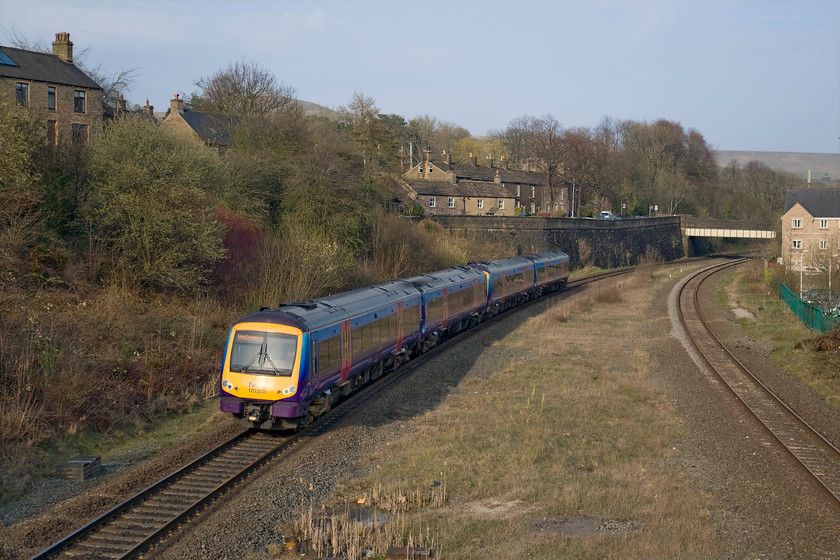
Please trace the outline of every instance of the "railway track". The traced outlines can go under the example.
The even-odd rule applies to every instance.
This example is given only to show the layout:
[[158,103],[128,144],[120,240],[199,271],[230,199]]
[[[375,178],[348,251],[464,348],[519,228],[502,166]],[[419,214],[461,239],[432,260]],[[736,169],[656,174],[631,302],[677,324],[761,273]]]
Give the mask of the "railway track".
[[761,424],[827,492],[836,503],[840,506],[840,450],[785,402],[752,371],[733,354],[711,327],[702,312],[698,297],[702,285],[716,273],[742,263],[742,259],[713,266],[696,273],[680,286],[678,298],[679,318],[687,337],[699,356],[742,404]]
[[249,430],[245,430],[231,439],[115,507],[36,555],[32,559],[64,558],[107,559],[135,557],[198,510],[280,451],[293,443],[291,438]]

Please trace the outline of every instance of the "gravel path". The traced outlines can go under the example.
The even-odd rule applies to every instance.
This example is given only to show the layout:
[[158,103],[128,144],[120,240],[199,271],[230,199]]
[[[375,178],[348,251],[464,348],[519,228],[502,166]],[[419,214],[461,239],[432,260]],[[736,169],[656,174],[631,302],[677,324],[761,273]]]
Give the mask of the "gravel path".
[[[676,453],[667,466],[690,475],[694,486],[710,496],[714,504],[710,517],[727,551],[724,558],[840,558],[840,509],[828,505],[816,484],[803,478],[793,463],[717,382],[690,359],[673,327],[668,303],[677,280],[665,287],[638,323],[652,357],[651,380],[670,398],[685,423],[685,439],[675,443]],[[283,542],[282,528],[311,505],[318,506],[342,481],[364,476],[376,468],[376,457],[388,454],[388,445],[411,429],[410,419],[437,406],[465,375],[489,375],[505,357],[491,344],[517,328],[531,312],[514,312],[456,346],[442,351],[393,390],[371,403],[365,411],[339,423],[286,456],[282,463],[267,466],[210,509],[169,548],[154,551],[153,558],[200,559],[263,557],[267,547]],[[96,490],[52,508],[47,514],[0,530],[0,558],[25,558],[62,535],[73,526],[127,496],[181,462],[229,436],[238,427],[223,421],[220,427],[144,463],[112,473],[100,480],[77,486],[77,490]],[[774,366],[765,343],[748,340],[734,321],[733,310],[719,305],[716,292],[704,292],[703,301],[714,308],[713,320],[737,346],[739,357],[754,369],[767,372],[769,380],[796,408],[812,418],[835,440],[840,432],[840,415],[805,386]],[[7,524],[44,507],[32,499],[2,513]]]

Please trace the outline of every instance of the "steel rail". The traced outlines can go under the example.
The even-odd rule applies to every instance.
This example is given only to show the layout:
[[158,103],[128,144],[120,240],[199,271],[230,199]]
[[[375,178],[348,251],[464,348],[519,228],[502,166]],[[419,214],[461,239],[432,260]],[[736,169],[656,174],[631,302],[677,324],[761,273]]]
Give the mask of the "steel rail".
[[[840,450],[788,404],[736,356],[713,330],[702,310],[699,299],[700,286],[715,274],[727,268],[742,263],[738,261],[711,267],[694,274],[679,290],[679,316],[689,340],[707,365],[744,407],[764,428],[833,499],[836,503],[840,505]],[[691,328],[683,298],[689,285],[696,279],[696,285],[690,293],[692,307],[697,316],[695,322],[701,325],[703,329]]]

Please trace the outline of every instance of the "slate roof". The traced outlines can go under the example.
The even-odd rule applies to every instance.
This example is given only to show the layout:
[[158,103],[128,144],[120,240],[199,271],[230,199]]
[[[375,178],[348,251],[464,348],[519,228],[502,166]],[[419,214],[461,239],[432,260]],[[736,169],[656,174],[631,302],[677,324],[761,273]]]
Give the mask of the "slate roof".
[[190,111],[186,110],[179,113],[187,123],[203,140],[209,144],[219,146],[230,146],[230,133],[228,121],[221,116],[195,111]]
[[457,179],[468,179],[480,181],[494,181],[498,171],[502,183],[513,184],[541,185],[545,184],[545,174],[538,172],[506,169],[499,167],[477,166],[466,163],[452,163],[450,166],[442,162],[432,161],[433,164],[445,171],[450,167],[455,173]]
[[840,217],[840,189],[821,188],[817,187],[813,188],[800,189],[789,191],[786,194],[784,213],[787,213],[794,205],[798,203],[814,217],[832,218],[836,218]]
[[499,198],[513,198],[509,192],[499,184],[486,181],[460,181],[456,184],[446,181],[420,180],[408,180],[407,182],[419,195],[434,196],[456,196]]
[[10,47],[0,46],[0,51],[11,59],[17,66],[6,64],[0,64],[0,77],[30,80],[84,88],[101,90],[102,88],[93,80],[73,64],[64,62],[58,57],[52,54],[41,53]]

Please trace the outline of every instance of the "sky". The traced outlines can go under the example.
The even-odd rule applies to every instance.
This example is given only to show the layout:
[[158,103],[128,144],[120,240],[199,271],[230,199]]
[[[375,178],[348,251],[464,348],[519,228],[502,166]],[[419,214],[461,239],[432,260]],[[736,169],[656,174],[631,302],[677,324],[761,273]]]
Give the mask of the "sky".
[[476,137],[503,130],[517,117],[552,115],[566,127],[595,127],[605,117],[651,123],[664,118],[700,132],[712,148],[720,150],[840,153],[840,0],[672,0],[532,1],[488,0],[268,1],[0,0],[0,45],[11,46],[14,36],[49,46],[57,32],[69,32],[76,53],[86,49],[85,63],[110,75],[134,69],[135,77],[124,97],[132,104],[151,104],[163,112],[176,92],[183,97],[197,92],[196,82],[238,61],[254,63],[273,73],[283,85],[293,88],[297,98],[335,109],[350,103],[355,92],[373,98],[382,113],[400,114],[407,119],[425,115],[466,128]]

